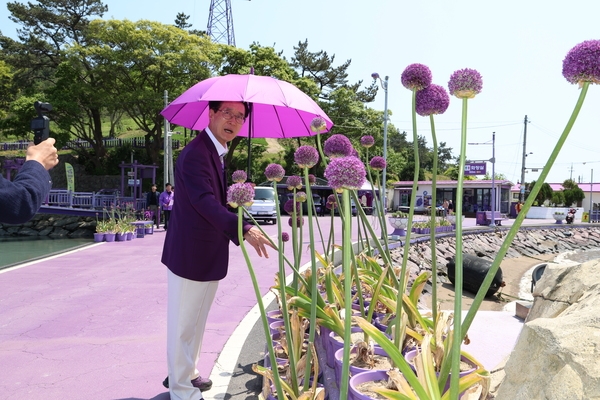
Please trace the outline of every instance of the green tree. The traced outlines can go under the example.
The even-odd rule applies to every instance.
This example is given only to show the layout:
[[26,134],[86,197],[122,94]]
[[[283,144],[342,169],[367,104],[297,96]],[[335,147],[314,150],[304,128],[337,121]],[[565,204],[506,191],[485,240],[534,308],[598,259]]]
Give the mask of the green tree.
[[[175,98],[194,84],[211,76],[219,61],[218,45],[212,43],[209,39],[188,33],[174,26],[144,20],[135,22],[114,20],[93,20],[86,31],[87,46],[73,46],[68,56],[74,66],[82,59],[95,66],[94,73],[98,80],[102,82],[103,91],[97,97],[108,110],[122,109],[145,134],[146,144],[149,159],[155,162],[159,161],[162,148],[163,131],[163,119],[159,112],[164,108],[164,91],[168,93],[170,99]],[[94,82],[89,81],[89,89],[95,87]],[[81,67],[78,71],[85,72]],[[110,105],[104,100],[110,100]]]
[[[541,187],[534,201],[540,206],[547,200],[552,200],[554,191],[548,183],[544,182]],[[537,181],[533,181],[530,183],[526,183],[526,194],[525,199],[527,199],[531,190],[535,185]]]
[[572,206],[574,204],[580,204],[585,198],[585,193],[581,190],[576,182],[570,179],[564,181],[562,185],[563,187],[564,204],[568,207]]
[[564,205],[565,201],[563,192],[561,191],[554,191],[553,194],[551,201],[553,205],[558,206]]

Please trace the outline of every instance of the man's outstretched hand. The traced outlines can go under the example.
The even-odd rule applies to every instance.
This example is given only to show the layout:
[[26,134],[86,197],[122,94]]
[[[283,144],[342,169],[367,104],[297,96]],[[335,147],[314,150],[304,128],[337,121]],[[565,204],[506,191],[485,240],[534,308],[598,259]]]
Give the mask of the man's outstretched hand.
[[278,250],[270,241],[267,237],[263,235],[261,231],[257,227],[253,227],[244,234],[244,238],[250,245],[254,247],[258,255],[262,257],[263,255],[267,258],[269,258],[267,251],[265,246],[267,245],[272,248]]

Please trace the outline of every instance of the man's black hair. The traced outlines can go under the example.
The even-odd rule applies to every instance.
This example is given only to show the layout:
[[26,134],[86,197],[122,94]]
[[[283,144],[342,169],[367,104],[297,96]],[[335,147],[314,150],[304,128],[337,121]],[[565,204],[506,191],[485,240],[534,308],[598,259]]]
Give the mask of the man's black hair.
[[[215,112],[219,111],[220,108],[223,102],[224,101],[209,101],[209,109],[213,110]],[[249,105],[246,101],[241,103],[243,104],[245,109],[244,118],[247,118],[249,114]]]

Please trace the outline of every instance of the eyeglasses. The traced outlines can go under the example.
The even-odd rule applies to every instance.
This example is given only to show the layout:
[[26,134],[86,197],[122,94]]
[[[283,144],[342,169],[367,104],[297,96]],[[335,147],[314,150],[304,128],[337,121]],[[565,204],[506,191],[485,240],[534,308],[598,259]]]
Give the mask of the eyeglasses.
[[226,110],[219,110],[216,112],[221,112],[223,116],[224,119],[228,121],[234,119],[236,123],[241,124],[245,123],[245,117],[244,115],[240,113],[236,114],[230,110],[228,109],[224,109]]

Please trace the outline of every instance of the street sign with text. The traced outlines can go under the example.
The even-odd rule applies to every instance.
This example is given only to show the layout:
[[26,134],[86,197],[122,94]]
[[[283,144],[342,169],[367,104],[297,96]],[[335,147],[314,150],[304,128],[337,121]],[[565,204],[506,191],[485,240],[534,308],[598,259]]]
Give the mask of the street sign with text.
[[484,162],[482,163],[469,163],[465,165],[464,175],[471,175],[469,176],[478,175],[485,175],[486,173],[486,163]]

